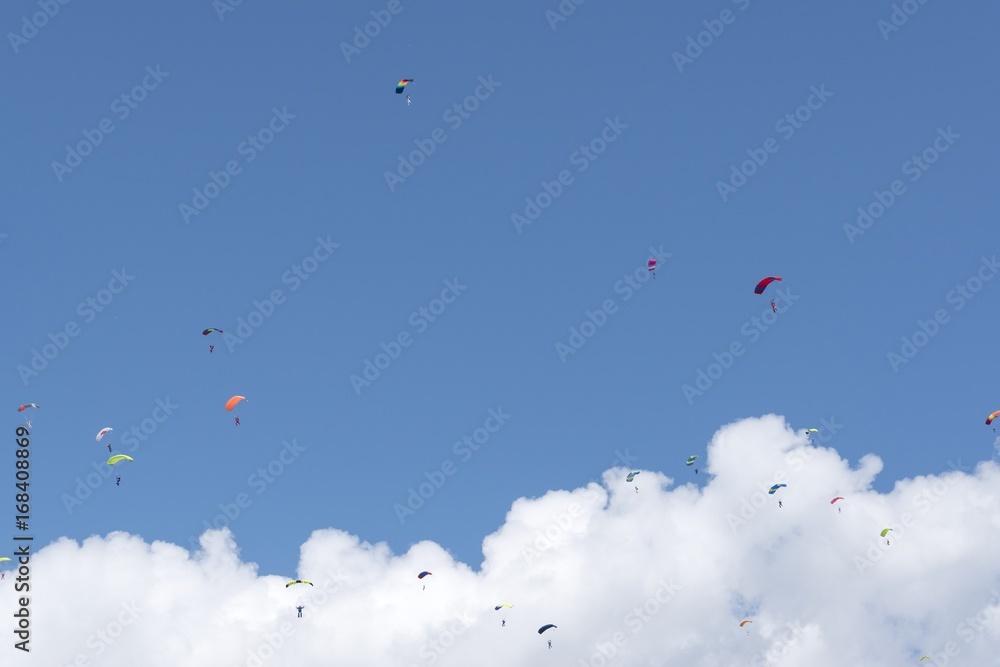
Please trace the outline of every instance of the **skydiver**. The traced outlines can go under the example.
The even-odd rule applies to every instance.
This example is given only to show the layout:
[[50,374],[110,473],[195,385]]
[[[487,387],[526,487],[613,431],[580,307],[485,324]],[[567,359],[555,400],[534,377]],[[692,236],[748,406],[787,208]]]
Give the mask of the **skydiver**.
[[107,447],[109,451],[109,454],[112,450],[112,447],[110,441],[107,445]]
[[776,313],[777,311],[776,307],[775,300],[772,299],[770,303],[773,312]]
[[422,590],[426,590],[426,586],[424,583]]
[[695,469],[695,473],[698,474],[698,469]]
[[637,485],[635,488],[635,492],[638,493],[639,491]]
[[410,106],[411,104],[411,99],[410,95],[407,95],[406,97],[407,105]]
[[304,608],[304,606],[298,606],[296,607],[298,614],[298,618],[302,618],[302,611]]
[[235,425],[240,425],[240,422],[239,417],[235,417]]
[[778,504],[780,509],[781,508],[783,507],[783,506],[782,502],[780,499]]
[[214,352],[214,345],[210,345],[210,353],[213,352]]
[[838,505],[838,513],[842,513],[842,507],[841,509]]
[[116,486],[120,486],[120,482],[121,478],[120,475],[116,475]]
[[502,620],[502,627],[505,627],[505,620],[506,619]]
[[32,428],[32,424],[30,420],[28,420],[27,423],[27,427],[28,429]]
[[552,641],[550,640],[548,640],[548,648],[551,649],[552,647]]

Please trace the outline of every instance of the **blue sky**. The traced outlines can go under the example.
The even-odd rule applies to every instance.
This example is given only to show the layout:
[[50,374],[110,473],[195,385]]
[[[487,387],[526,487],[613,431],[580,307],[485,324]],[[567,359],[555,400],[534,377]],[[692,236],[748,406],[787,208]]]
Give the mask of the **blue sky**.
[[[335,527],[400,551],[427,538],[478,568],[483,538],[500,527],[513,500],[586,484],[631,455],[633,467],[693,481],[683,462],[727,422],[768,413],[784,415],[795,428],[840,424],[828,443],[851,461],[875,451],[886,464],[875,486],[989,458],[995,453],[985,415],[1000,407],[989,366],[1000,281],[987,280],[970,301],[951,296],[997,253],[995,176],[994,5],[926,3],[886,39],[877,22],[891,20],[892,2],[853,7],[750,3],[584,3],[553,29],[545,14],[556,2],[445,5],[403,1],[389,24],[348,62],[340,46],[387,4],[243,3],[221,17],[209,2],[158,7],[66,4],[31,38],[8,47],[2,78],[7,91],[3,241],[4,391],[13,430],[21,402],[39,403],[32,433],[32,531],[40,542],[122,530],[187,546],[242,492],[252,501],[230,525],[244,556],[269,573],[294,573],[300,546],[315,529]],[[63,498],[108,457],[93,435],[114,426],[113,445],[136,459],[69,512]],[[199,334],[207,326],[232,331],[276,289],[285,301],[239,346]],[[413,341],[359,396],[349,380],[402,331]],[[555,347],[609,298],[618,310],[564,363]],[[449,460],[456,472],[403,524],[393,507]],[[518,230],[510,219],[565,169],[574,179],[531,225]],[[703,395],[688,401],[682,389],[735,341],[746,349]],[[771,137],[778,150],[724,202],[716,185]],[[178,209],[233,159],[241,170],[189,224]],[[947,320],[910,361],[894,370],[887,357],[940,309]],[[906,189],[874,224],[850,241],[844,228],[898,179]],[[732,22],[681,72],[672,58],[726,9]],[[438,130],[444,141],[394,190],[384,175]],[[628,300],[614,287],[661,246],[671,257]],[[452,446],[485,424],[491,408],[511,416],[467,461]],[[796,299],[758,339],[743,333],[780,287]],[[17,370],[71,322],[80,330],[36,376]],[[107,117],[114,126],[70,174],[52,168]],[[177,408],[132,452],[121,437],[169,399]],[[425,330],[410,319],[445,290],[447,280],[467,287]],[[271,122],[276,109],[286,114],[283,129],[249,162],[239,145]],[[832,93],[791,136],[775,124],[809,100],[815,87]],[[581,173],[573,154],[600,135],[610,119],[621,132]],[[951,128],[952,140],[915,182],[905,164]],[[99,314],[80,307],[123,270],[134,277]],[[264,489],[249,477],[279,457],[287,440],[303,448]],[[319,237],[340,245],[299,284],[286,274],[317,250]],[[39,5],[17,1],[3,9],[5,32],[17,32]],[[146,80],[145,98],[124,118],[115,100]],[[222,406],[233,393],[247,395],[238,428]],[[478,105],[457,127],[448,111],[477,93]],[[411,107],[392,88],[401,77],[413,78]],[[765,275],[784,276],[761,298],[751,289]]]

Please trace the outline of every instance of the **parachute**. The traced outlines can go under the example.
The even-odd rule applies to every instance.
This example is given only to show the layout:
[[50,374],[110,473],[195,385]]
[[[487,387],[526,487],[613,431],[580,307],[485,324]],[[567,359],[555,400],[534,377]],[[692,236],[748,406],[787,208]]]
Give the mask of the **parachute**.
[[411,79],[401,79],[397,85],[395,90],[396,94],[401,94],[407,85],[414,81]]
[[38,405],[33,403],[29,403],[29,404],[22,405],[18,408],[18,412],[22,412],[27,408],[31,407],[32,408],[41,409]]
[[999,410],[990,414],[986,420],[986,425],[990,425],[993,420],[997,417],[1000,416],[1000,410]]
[[836,496],[838,497],[833,498],[830,502],[831,505],[835,503],[838,500],[842,500],[845,498],[841,496]]
[[99,431],[96,437],[96,441],[100,442],[103,436],[114,430],[110,427],[105,427]]
[[210,334],[212,332],[224,333],[224,331],[220,329],[214,328],[206,328],[202,333],[202,335],[206,336]]
[[689,466],[693,465],[698,457],[699,456],[693,455],[689,456],[686,462],[686,465]]
[[286,588],[290,587],[297,584],[304,584],[308,585],[313,586],[312,582],[305,580],[294,580],[286,583]]
[[240,401],[245,400],[244,396],[235,395],[228,400],[225,405],[225,409],[228,411],[232,411]]
[[423,571],[418,575],[418,579],[422,579],[427,576],[432,575],[432,573],[427,571]]
[[762,294],[768,285],[775,281],[782,281],[782,278],[779,276],[771,276],[763,279],[757,284],[754,290],[754,293],[759,295]]
[[0,562],[11,561],[12,559],[8,557],[0,557]]
[[926,660],[932,658],[929,656],[925,655],[920,658],[920,661]]
[[109,458],[107,462],[108,465],[114,465],[122,461],[128,461],[133,462],[134,460],[132,457],[125,455],[118,454],[120,455],[115,455]]
[[553,628],[557,628],[557,626],[553,624],[548,624],[544,625],[538,629],[538,634],[542,635],[545,631]]
[[504,607],[509,608],[513,608],[513,605],[508,603],[500,603],[499,605],[495,606],[495,611],[497,611]]
[[[648,270],[652,275],[655,271],[657,266],[657,259],[648,259],[647,266]],[[655,273],[654,276],[655,278]]]
[[880,537],[884,537],[888,534],[887,533],[892,531],[894,529],[890,528],[884,528],[880,533]]
[[640,471],[635,471],[629,473],[626,478],[627,483],[628,482],[632,482],[633,481],[635,476],[641,473],[638,472]]
[[806,430],[806,433],[818,433],[819,431],[818,429],[814,428],[810,428]]
[[751,624],[752,622],[752,620],[746,619],[748,620],[744,620],[739,624],[741,628],[745,626],[747,624]]
[[787,485],[785,484],[775,484],[769,489],[768,493],[773,495],[778,489],[783,487],[787,487]]

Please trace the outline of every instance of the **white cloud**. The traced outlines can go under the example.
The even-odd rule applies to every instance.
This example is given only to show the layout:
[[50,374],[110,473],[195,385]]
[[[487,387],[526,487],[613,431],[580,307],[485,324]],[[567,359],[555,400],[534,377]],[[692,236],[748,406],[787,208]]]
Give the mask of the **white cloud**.
[[[682,465],[683,485],[656,471],[644,471],[629,485],[621,468],[605,471],[602,484],[515,501],[502,527],[485,539],[483,571],[475,572],[434,543],[420,542],[400,556],[337,530],[317,530],[302,547],[298,575],[316,584],[285,589],[285,578],[258,575],[254,563],[243,563],[228,531],[206,531],[199,553],[121,533],[75,542],[65,538],[39,551],[32,559],[31,655],[12,650],[9,628],[4,664],[153,667],[260,665],[486,666],[493,665],[643,665],[828,667],[914,665],[921,654],[932,655],[931,664],[1000,665],[1000,467],[989,461],[974,469],[899,481],[887,495],[871,490],[882,461],[870,454],[853,467],[830,448],[813,444],[774,415],[727,425],[712,438],[698,478]],[[16,610],[10,570],[0,588],[0,609]],[[547,622],[560,626],[540,637],[535,630]],[[775,482],[788,484],[772,497],[766,490]],[[513,602],[513,610],[495,612],[498,602]],[[417,572],[431,570],[425,591]],[[304,604],[304,618],[295,618],[295,604]],[[889,545],[877,533],[890,526]],[[743,617],[754,621],[743,630],[737,626]]]

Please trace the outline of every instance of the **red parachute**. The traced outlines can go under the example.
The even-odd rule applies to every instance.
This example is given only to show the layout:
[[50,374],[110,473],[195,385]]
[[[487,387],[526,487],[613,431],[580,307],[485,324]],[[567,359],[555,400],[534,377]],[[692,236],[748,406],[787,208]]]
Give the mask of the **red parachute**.
[[768,285],[775,281],[782,281],[782,278],[779,276],[770,276],[761,280],[756,286],[754,290],[754,293],[759,295],[762,294]]

